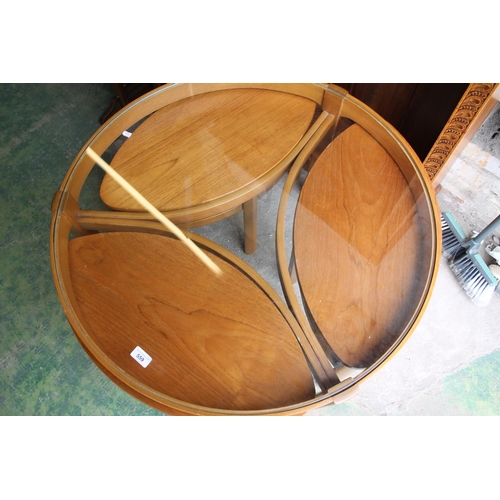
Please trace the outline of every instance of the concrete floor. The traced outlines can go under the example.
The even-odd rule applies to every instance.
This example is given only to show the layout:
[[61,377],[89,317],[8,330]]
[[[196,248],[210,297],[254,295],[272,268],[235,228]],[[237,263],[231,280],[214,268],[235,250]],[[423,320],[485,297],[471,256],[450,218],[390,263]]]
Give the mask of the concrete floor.
[[[0,185],[0,303],[0,415],[161,415],[120,390],[98,370],[79,345],[66,320],[53,285],[49,255],[50,203],[76,153],[98,127],[98,118],[109,103],[111,92],[107,85],[2,85],[0,107],[2,181]],[[346,415],[500,415],[500,341],[498,322],[500,315],[500,296],[495,296],[487,308],[479,308],[470,302],[443,260],[428,309],[415,332],[395,358],[361,386],[359,394],[346,403],[309,412],[309,416]],[[489,119],[488,129],[481,130],[482,137],[472,142],[444,180],[438,198],[441,210],[450,210],[467,232],[480,229],[499,212],[500,204],[500,161],[490,144],[498,144],[497,123]],[[259,203],[259,241],[274,240],[274,219],[279,190],[277,185]],[[238,215],[198,231],[224,244],[242,240],[242,217]],[[262,251],[263,245],[251,256],[246,257],[239,244],[233,250],[266,276],[272,285],[277,287],[277,276],[271,254]]]

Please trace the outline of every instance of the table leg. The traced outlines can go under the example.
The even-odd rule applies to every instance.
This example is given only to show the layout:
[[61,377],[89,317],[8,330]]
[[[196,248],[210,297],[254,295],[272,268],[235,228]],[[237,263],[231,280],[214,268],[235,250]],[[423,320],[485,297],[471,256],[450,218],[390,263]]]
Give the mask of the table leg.
[[246,254],[252,254],[256,250],[257,244],[257,197],[254,197],[243,204],[244,220],[244,248]]

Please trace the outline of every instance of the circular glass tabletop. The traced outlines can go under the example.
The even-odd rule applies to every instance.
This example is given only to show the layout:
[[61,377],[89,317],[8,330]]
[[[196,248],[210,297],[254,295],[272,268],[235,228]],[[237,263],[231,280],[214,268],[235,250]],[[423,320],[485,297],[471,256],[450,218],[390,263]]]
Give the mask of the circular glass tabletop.
[[[439,216],[434,195],[421,163],[403,137],[373,111],[338,87],[315,84],[174,84],[161,87],[130,104],[97,130],[74,160],[54,198],[51,243],[52,266],[59,297],[75,335],[91,358],[114,382],[145,403],[170,414],[229,415],[301,414],[315,407],[339,402],[355,394],[360,384],[396,353],[423,316],[435,281],[440,252]],[[216,275],[196,252],[200,252],[222,272]],[[99,162],[88,153],[89,148],[98,156]],[[127,182],[140,196],[126,188]]]

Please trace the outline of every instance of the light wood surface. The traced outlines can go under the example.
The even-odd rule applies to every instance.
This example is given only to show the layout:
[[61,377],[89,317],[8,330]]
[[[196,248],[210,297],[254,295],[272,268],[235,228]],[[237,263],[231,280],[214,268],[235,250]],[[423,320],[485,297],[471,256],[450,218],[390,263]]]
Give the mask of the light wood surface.
[[[69,244],[69,266],[76,300],[94,341],[108,358],[132,377],[156,391],[189,403],[214,408],[240,410],[259,410],[302,402],[315,397],[314,387],[307,363],[288,323],[262,291],[230,264],[218,258],[217,263],[225,272],[218,279],[177,240],[156,235],[133,233],[104,233],[71,240]],[[129,355],[138,345],[154,359],[145,369]]]
[[222,272],[218,266],[202,251],[178,228],[154,206],[139,191],[120,175],[98,155],[89,147],[86,152],[106,173],[108,176],[114,180],[116,184],[126,191],[140,206],[147,211],[189,248],[194,255],[198,258],[211,270],[217,275],[220,275]]
[[[263,88],[234,88],[197,95],[183,99],[159,110],[146,119],[118,151],[110,165],[132,184],[157,208],[182,227],[194,227],[216,220],[245,207],[245,252],[251,254],[256,248],[257,220],[255,211],[244,205],[273,185],[281,176],[299,150],[299,144],[311,124],[317,102],[302,96]],[[135,211],[144,209],[129,193],[115,184],[107,175],[102,182],[100,193],[102,201],[116,211]]]
[[259,89],[286,93],[306,98],[317,104],[321,104],[325,93],[325,88],[320,85],[305,84],[255,83],[236,83],[222,84],[218,83],[206,84],[202,83],[188,84],[177,83],[165,85],[145,95],[136,101],[129,104],[100,127],[90,138],[73,161],[61,185],[62,189],[70,189],[71,194],[75,200],[79,199],[81,189],[93,166],[92,160],[84,152],[90,146],[97,154],[102,155],[113,142],[122,135],[123,131],[127,130],[154,113],[172,104],[191,97],[228,90],[241,89]]
[[[305,98],[281,92],[258,89],[234,89],[221,92],[214,92],[185,99],[159,110],[144,122],[121,147],[111,162],[111,166],[138,189],[154,205],[163,212],[192,207],[211,202],[246,186],[250,186],[280,163],[301,139],[311,123],[316,104]],[[101,186],[101,199],[114,210],[139,210],[143,209],[126,192],[106,177]]]
[[304,298],[313,320],[336,354],[344,364],[356,367],[367,367],[381,356],[402,332],[413,315],[422,290],[420,256],[421,235],[414,198],[402,173],[383,147],[359,126],[353,125],[336,138],[317,160],[304,184],[297,209],[294,236],[295,258],[298,278]]

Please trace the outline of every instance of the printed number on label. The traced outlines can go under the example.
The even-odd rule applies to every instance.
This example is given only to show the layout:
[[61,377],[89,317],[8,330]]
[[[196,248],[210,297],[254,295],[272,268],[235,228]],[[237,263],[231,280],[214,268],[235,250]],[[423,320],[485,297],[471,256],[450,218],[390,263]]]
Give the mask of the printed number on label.
[[151,356],[148,355],[143,349],[138,346],[131,352],[131,356],[140,364],[145,368],[147,367],[152,360]]

